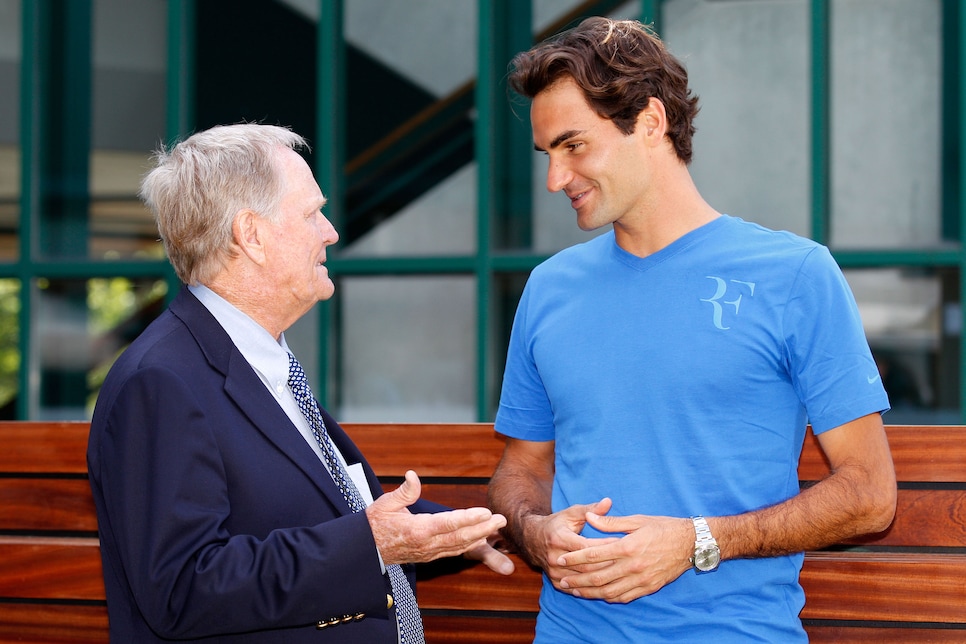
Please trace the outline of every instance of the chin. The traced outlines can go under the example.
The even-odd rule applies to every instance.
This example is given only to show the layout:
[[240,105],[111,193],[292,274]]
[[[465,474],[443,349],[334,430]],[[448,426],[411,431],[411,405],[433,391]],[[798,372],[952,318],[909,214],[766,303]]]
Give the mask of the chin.
[[605,226],[611,222],[605,222],[585,221],[578,219],[577,224],[579,229],[585,232],[591,232],[599,229]]

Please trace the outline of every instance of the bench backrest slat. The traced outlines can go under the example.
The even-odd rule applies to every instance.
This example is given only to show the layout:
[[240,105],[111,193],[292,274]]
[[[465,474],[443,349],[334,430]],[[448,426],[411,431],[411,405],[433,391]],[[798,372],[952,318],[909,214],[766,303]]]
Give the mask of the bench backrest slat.
[[54,604],[32,603],[28,604],[0,603],[0,642],[15,642],[23,644],[107,644],[108,620],[106,607],[98,605],[61,603]]
[[86,450],[89,424],[84,422],[0,421],[0,473],[54,473],[87,475]]
[[104,600],[105,592],[97,538],[57,538],[0,536],[0,597],[8,597],[65,600]]
[[[819,552],[807,554],[802,574],[802,584],[806,593],[806,606],[802,614],[803,618],[850,620],[909,621],[940,623],[966,623],[966,555],[932,555],[928,557],[905,553],[872,554]],[[873,584],[876,592],[868,592]]]
[[97,527],[94,504],[87,478],[4,478],[0,475],[0,531],[65,532],[77,532],[96,533]]

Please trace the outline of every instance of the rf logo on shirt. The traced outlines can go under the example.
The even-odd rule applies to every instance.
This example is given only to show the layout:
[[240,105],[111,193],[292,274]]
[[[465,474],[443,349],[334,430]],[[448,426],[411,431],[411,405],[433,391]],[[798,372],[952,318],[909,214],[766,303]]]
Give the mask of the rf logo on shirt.
[[756,283],[738,280],[726,280],[720,277],[712,276],[705,276],[716,283],[716,290],[713,296],[709,298],[701,298],[700,301],[710,303],[713,309],[713,322],[716,328],[726,331],[732,327],[724,325],[724,316],[725,310],[723,305],[726,304],[734,307],[734,316],[738,315],[742,299],[746,294],[751,298],[754,294]]

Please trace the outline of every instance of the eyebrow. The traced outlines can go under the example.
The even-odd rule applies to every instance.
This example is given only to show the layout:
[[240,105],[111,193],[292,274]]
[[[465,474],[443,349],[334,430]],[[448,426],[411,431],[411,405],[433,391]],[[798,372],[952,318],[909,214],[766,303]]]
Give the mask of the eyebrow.
[[[582,133],[582,130],[571,130],[562,133],[552,140],[548,147],[550,150],[558,147],[567,140]],[[534,144],[535,151],[542,152],[547,151]]]

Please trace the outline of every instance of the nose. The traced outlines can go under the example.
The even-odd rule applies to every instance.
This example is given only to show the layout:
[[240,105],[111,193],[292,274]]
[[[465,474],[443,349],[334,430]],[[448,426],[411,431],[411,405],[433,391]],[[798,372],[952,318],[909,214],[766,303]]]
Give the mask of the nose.
[[572,181],[572,173],[569,168],[562,160],[551,157],[548,164],[546,187],[551,192],[557,192],[562,190]]
[[321,224],[321,228],[323,236],[323,240],[326,246],[336,244],[339,239],[339,235],[332,223],[323,215],[320,212]]

